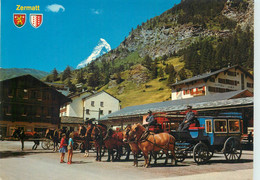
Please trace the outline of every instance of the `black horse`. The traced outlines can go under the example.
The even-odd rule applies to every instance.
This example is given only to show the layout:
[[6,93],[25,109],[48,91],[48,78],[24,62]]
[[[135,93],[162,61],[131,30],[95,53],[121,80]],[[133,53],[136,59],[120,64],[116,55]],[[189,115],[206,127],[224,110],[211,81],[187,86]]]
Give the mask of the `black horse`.
[[58,129],[53,130],[47,129],[45,134],[45,138],[51,139],[53,141],[54,147],[53,151],[57,151],[59,147],[58,148],[58,144],[60,141],[60,137],[61,131],[62,130]]
[[[19,129],[15,129],[13,132],[12,136],[19,139],[21,142],[21,150],[24,150],[24,141],[30,139],[28,138],[32,138],[35,139],[40,138],[40,134],[39,134],[35,132],[24,132],[24,130],[17,128]],[[34,150],[36,150],[40,142],[40,140],[34,140],[34,144],[32,148]]]

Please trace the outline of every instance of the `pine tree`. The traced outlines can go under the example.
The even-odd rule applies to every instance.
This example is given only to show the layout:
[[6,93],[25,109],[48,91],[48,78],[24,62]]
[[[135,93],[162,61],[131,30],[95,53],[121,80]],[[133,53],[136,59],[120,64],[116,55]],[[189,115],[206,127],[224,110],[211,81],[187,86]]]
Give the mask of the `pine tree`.
[[69,66],[67,66],[67,67],[64,71],[62,75],[62,81],[65,81],[66,79],[71,77],[71,70]]
[[151,68],[152,64],[152,60],[150,56],[148,55],[147,54],[144,58],[143,63],[142,62],[143,66],[144,66],[149,70],[153,69]]
[[58,77],[58,73],[55,67],[54,70],[52,72],[53,77],[53,81],[57,81]]

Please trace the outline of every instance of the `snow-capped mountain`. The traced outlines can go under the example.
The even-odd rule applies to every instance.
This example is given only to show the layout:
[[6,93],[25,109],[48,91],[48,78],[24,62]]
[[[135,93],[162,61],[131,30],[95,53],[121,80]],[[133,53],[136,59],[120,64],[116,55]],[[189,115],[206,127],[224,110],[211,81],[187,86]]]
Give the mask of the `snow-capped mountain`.
[[101,38],[100,39],[97,46],[94,49],[89,57],[81,62],[81,63],[77,65],[77,69],[84,67],[92,61],[104,54],[110,51],[111,50],[111,46],[109,45],[105,39]]

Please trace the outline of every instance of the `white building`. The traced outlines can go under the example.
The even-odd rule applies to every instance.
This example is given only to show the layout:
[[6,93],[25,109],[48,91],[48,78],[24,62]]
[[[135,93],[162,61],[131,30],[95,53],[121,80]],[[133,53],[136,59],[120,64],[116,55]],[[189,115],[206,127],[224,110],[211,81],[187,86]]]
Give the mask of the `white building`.
[[82,99],[88,96],[92,95],[92,93],[90,92],[81,92],[81,93],[71,96],[68,97],[71,99],[71,102],[68,103],[63,105],[60,110],[60,116],[63,117],[63,116],[74,117],[83,118],[83,101]]
[[237,65],[230,67],[224,68],[213,72],[204,74],[187,79],[176,83],[172,85],[172,100],[191,98],[197,96],[211,95],[216,93],[220,93],[246,89],[253,93],[253,75],[248,72],[241,67]]
[[104,91],[101,91],[96,93],[87,92],[83,92],[69,97],[72,101],[66,104],[60,109],[61,123],[69,121],[68,120],[68,118],[74,119],[78,118],[78,119],[81,123],[87,119],[95,119],[97,120],[104,116],[116,111],[120,110],[120,101],[116,98],[108,93]]
[[84,119],[97,119],[97,120],[104,116],[116,111],[120,110],[120,100],[119,100],[105,91],[101,91],[90,96],[83,98],[84,106]]

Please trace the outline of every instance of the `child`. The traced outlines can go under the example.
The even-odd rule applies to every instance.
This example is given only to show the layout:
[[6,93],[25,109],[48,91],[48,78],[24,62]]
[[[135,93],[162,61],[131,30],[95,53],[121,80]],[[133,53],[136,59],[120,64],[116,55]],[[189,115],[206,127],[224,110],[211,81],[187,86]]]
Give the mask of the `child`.
[[64,161],[64,157],[67,150],[67,145],[65,139],[66,139],[66,135],[64,134],[62,134],[62,139],[61,139],[59,152],[61,153],[60,159],[60,163],[66,163]]
[[73,149],[73,142],[74,144],[73,139],[73,135],[74,137],[73,133],[70,133],[69,138],[70,136],[68,146],[68,163],[66,164],[71,164],[72,163]]

